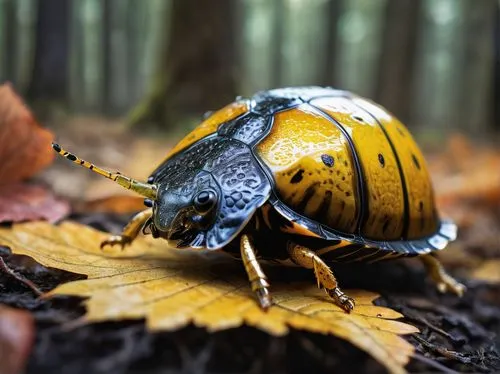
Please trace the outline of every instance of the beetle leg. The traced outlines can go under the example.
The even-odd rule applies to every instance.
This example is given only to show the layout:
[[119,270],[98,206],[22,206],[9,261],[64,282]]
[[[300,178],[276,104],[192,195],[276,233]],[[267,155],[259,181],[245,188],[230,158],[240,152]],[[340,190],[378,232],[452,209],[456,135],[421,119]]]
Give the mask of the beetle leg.
[[137,237],[144,225],[147,221],[152,215],[152,207],[136,214],[125,227],[120,235],[115,235],[111,236],[105,240],[101,244],[101,249],[108,245],[112,245],[119,244],[123,248],[130,243]]
[[457,281],[451,276],[447,272],[437,258],[432,254],[421,255],[420,258],[425,266],[428,273],[431,278],[436,284],[438,290],[442,293],[448,292],[452,292],[461,297],[466,290],[465,286]]
[[252,291],[256,292],[262,309],[266,310],[272,305],[272,299],[268,289],[269,285],[267,278],[262,269],[258,261],[257,262],[256,252],[248,235],[243,234],[241,237],[240,244],[241,257],[251,285]]
[[318,287],[323,287],[328,295],[347,312],[353,310],[355,303],[354,299],[346,295],[339,287],[336,279],[332,271],[318,255],[313,251],[305,247],[289,242],[288,247],[288,252],[292,261],[298,265],[309,269],[313,269],[318,283]]

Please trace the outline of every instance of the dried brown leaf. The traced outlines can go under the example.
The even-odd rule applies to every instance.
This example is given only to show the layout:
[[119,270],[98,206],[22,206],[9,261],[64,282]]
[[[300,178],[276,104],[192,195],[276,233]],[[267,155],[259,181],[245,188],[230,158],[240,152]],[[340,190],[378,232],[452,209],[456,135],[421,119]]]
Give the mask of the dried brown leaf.
[[456,134],[450,138],[444,151],[429,158],[430,167],[436,189],[438,201],[442,207],[453,209],[453,205],[465,202],[472,202],[489,205],[500,205],[500,152],[495,148],[485,145],[471,143],[464,135]]
[[488,260],[484,262],[476,269],[472,272],[471,277],[477,279],[492,283],[500,283],[500,259],[491,259],[493,260]]
[[18,310],[0,304],[0,374],[16,374],[21,373],[26,365],[28,357],[31,351],[35,336],[34,327],[34,321],[32,315],[26,311]]
[[55,197],[52,193],[45,188],[40,186],[21,184],[10,184],[8,185],[0,185],[0,222],[17,222],[44,219],[52,222],[56,222],[68,214],[70,210],[68,203]]
[[18,182],[30,177],[52,162],[54,154],[50,146],[53,136],[51,132],[43,128],[37,123],[32,115],[19,96],[17,96],[9,84],[0,85],[0,184],[4,184]]
[[258,328],[274,335],[284,335],[292,328],[339,336],[369,353],[393,373],[402,373],[415,348],[399,335],[418,332],[413,326],[397,321],[402,315],[388,308],[372,305],[378,295],[362,290],[352,290],[348,293],[358,301],[354,312],[348,314],[336,305],[311,283],[290,284],[284,281],[272,281],[272,288],[275,304],[266,313],[260,309],[248,284],[241,264],[220,253],[169,249],[163,241],[140,237],[124,252],[100,252],[99,244],[106,234],[82,225],[69,222],[55,227],[43,221],[16,225],[11,229],[0,229],[0,244],[10,247],[13,253],[30,256],[43,265],[88,275],[88,279],[62,284],[47,295],[74,295],[88,298],[85,302],[87,309],[86,322],[137,318],[145,318],[150,330],[173,330],[191,324],[214,331],[237,327],[244,324]]
[[429,156],[429,163],[434,182],[439,211],[444,216],[452,218],[459,225],[459,239],[453,246],[460,248],[463,254],[460,258],[448,254],[458,251],[445,251],[442,257],[447,267],[452,266],[462,268],[467,274],[475,270],[477,264],[488,258],[499,258],[500,251],[500,153],[497,147],[470,141],[467,137],[458,134],[450,138],[446,147],[438,153]]

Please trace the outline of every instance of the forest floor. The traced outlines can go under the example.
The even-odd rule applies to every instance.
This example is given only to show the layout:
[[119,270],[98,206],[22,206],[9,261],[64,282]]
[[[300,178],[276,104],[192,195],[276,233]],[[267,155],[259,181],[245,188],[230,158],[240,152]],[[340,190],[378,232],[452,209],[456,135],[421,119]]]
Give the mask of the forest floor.
[[[344,340],[331,336],[296,330],[283,337],[275,337],[257,329],[246,326],[213,333],[192,325],[173,332],[149,332],[143,320],[127,320],[86,324],[77,323],[85,311],[81,298],[69,297],[41,298],[15,276],[4,270],[9,269],[31,281],[42,291],[48,291],[63,283],[85,277],[81,275],[45,267],[24,256],[14,255],[5,244],[0,243],[0,256],[7,266],[0,274],[0,352],[6,339],[2,332],[2,305],[28,311],[34,319],[34,343],[26,348],[27,354],[18,356],[25,361],[26,373],[165,373],[169,372],[202,373],[295,373],[310,372],[383,373],[387,370],[369,355]],[[439,294],[425,276],[423,268],[416,259],[375,264],[335,265],[335,274],[345,289],[358,288],[373,291],[381,295],[374,303],[396,310],[404,316],[403,321],[417,327],[421,332],[404,337],[415,347],[415,353],[405,369],[413,373],[451,373],[455,372],[492,373],[500,370],[500,154],[492,148],[472,145],[460,136],[455,136],[439,153],[430,152],[428,156],[440,210],[457,221],[460,228],[459,240],[439,255],[445,267],[469,288],[463,298]],[[107,180],[97,178],[64,160],[58,161],[34,179],[68,203],[71,211],[61,220],[71,220],[108,232],[118,233],[134,211],[141,209],[141,201],[127,194]],[[163,158],[174,139],[132,136],[117,126],[96,121],[86,126],[74,121],[58,140],[71,151],[95,163],[137,178],[144,178]],[[277,269],[292,280],[306,280],[314,282],[311,272],[299,269]],[[0,374],[16,374],[5,369],[0,368]],[[3,222],[2,227],[12,227],[12,222]]]
[[[254,328],[244,327],[214,333],[192,326],[173,332],[148,333],[143,320],[99,323],[74,327],[71,323],[85,312],[76,297],[60,297],[50,300],[37,299],[31,291],[11,277],[1,274],[0,303],[27,310],[34,314],[36,329],[36,339],[27,364],[27,373],[153,373],[176,372],[203,373],[257,373],[264,372],[281,373],[328,372],[371,373],[386,372],[384,368],[367,354],[339,338],[295,330],[285,337],[273,337]],[[336,273],[346,286],[372,290],[382,294],[376,303],[398,310],[405,316],[404,320],[420,329],[421,333],[410,336],[407,340],[416,347],[416,353],[406,368],[412,373],[449,372],[493,373],[500,370],[499,342],[500,322],[500,287],[477,282],[466,282],[469,289],[464,298],[438,295],[424,279],[423,271],[407,264],[393,263],[373,266],[358,265],[354,268],[336,267]],[[3,255],[11,267],[34,282],[43,290],[50,290],[62,282],[82,278],[76,275],[43,267],[28,261],[14,260],[4,248]],[[124,221],[102,216],[84,217],[84,223],[94,225],[100,229],[114,225],[118,228]],[[294,280],[311,278],[309,272],[298,270],[288,275]]]

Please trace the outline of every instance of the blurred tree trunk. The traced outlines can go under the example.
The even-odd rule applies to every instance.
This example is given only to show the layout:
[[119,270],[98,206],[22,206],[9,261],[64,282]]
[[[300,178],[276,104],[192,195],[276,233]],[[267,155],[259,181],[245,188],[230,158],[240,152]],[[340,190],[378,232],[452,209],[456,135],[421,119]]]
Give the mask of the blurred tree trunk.
[[131,0],[104,0],[103,21],[104,28],[103,33],[104,40],[103,57],[104,61],[103,86],[104,90],[103,97],[105,103],[104,108],[108,114],[116,114],[124,111],[128,104],[131,90],[128,84],[129,76],[129,71],[128,67],[131,62],[129,58],[129,52],[130,36],[128,33],[128,17],[130,13]]
[[13,0],[0,0],[0,82],[7,81],[7,80],[11,81],[14,74],[14,62],[12,56],[15,45],[15,33],[12,31],[15,24],[15,5]]
[[283,56],[282,60],[281,71],[283,81],[280,86],[284,84],[293,86],[321,84],[323,63],[326,56],[327,44],[327,34],[331,31],[326,28],[328,23],[329,13],[329,3],[326,1],[304,1],[288,0],[284,2],[283,17],[284,24],[281,51]]
[[494,41],[494,82],[493,105],[493,109],[494,123],[497,129],[500,129],[500,4],[498,5],[495,11]]
[[33,74],[33,67],[36,38],[36,30],[38,6],[37,0],[23,0],[15,2],[15,27],[10,32],[15,36],[14,51],[11,51],[11,64],[14,70],[11,78],[15,85],[17,91],[24,94],[27,90],[30,84]]
[[413,85],[414,70],[419,22],[418,22],[422,4],[422,0],[389,0],[386,7],[382,47],[378,65],[378,76],[376,101],[387,108],[405,122],[410,121],[410,110],[413,99],[411,94]]
[[118,115],[123,113],[143,97],[146,85],[151,78],[152,66],[157,63],[156,58],[161,54],[158,50],[158,37],[164,28],[159,26],[166,24],[165,20],[168,16],[169,1],[159,0],[140,1],[130,0],[104,0],[103,5],[104,69],[103,96],[105,112],[109,115]]
[[33,72],[33,58],[35,46],[35,39],[36,17],[38,4],[35,0],[23,0],[19,1],[11,0],[0,0],[0,82],[8,81],[12,83],[18,93],[25,95],[29,87]]
[[345,2],[342,16],[338,26],[339,39],[338,52],[338,58],[336,65],[335,79],[339,82],[339,88],[351,90],[358,94],[370,97],[374,97],[376,89],[376,63],[379,59],[381,47],[385,5],[387,0],[350,0]]
[[236,82],[239,78],[235,67],[236,61],[234,15],[235,2],[231,0],[200,1],[196,0],[174,0],[172,8],[172,25],[170,37],[163,42],[167,44],[166,52],[161,58],[160,68],[156,75],[152,91],[146,99],[135,108],[130,117],[131,123],[142,123],[147,122],[168,127],[190,115],[199,115],[208,110],[216,109],[233,100],[236,94]]
[[237,2],[239,6],[237,22],[240,30],[237,43],[239,66],[241,66],[241,79],[238,87],[242,95],[250,95],[257,91],[268,89],[280,84],[281,78],[280,68],[281,60],[281,46],[283,31],[282,0],[271,1],[267,0],[241,0]]
[[27,95],[30,100],[57,101],[64,102],[66,98],[66,85],[67,57],[69,47],[68,40],[69,18],[69,2],[65,0],[54,0],[50,1],[38,1],[38,15],[36,25],[36,40],[33,64],[33,70],[30,83],[28,89]]
[[89,112],[100,112],[104,107],[105,78],[104,71],[105,52],[104,45],[104,14],[105,4],[98,0],[71,0],[72,7],[69,18],[71,22],[70,33],[71,44],[69,59],[70,68],[69,81],[69,91],[71,107],[76,111]]
[[321,78],[321,84],[324,85],[336,87],[339,83],[335,76],[336,67],[338,63],[338,58],[337,53],[339,46],[338,26],[344,6],[344,0],[328,0],[327,7],[325,11],[327,18],[326,25],[324,33],[326,34],[324,47],[325,53],[324,62],[321,71],[322,71]]
[[[417,48],[415,79],[415,98],[411,115],[415,124],[424,126],[426,130],[438,135],[446,133],[450,129],[456,128],[461,121],[461,115],[458,109],[460,105],[460,91],[464,80],[462,68],[459,62],[463,55],[464,45],[461,31],[464,26],[464,22],[467,0],[442,0],[438,2],[431,0],[423,0],[423,7],[419,21],[419,40]],[[474,1],[474,6],[480,6],[483,2]]]
[[7,6],[5,0],[0,0],[0,83],[3,83],[7,78],[6,66],[7,62],[6,43],[7,38],[6,25],[6,18],[7,20],[6,14]]
[[464,25],[461,30],[461,38],[463,42],[463,54],[460,59],[462,86],[460,93],[459,104],[456,109],[460,114],[460,126],[470,132],[487,134],[492,127],[492,97],[494,76],[495,17],[500,3],[496,0],[483,0],[479,2],[473,2],[469,1],[465,3],[465,12]]
[[[284,58],[283,53],[283,42],[285,35],[284,15],[285,11],[284,0],[273,0],[274,9],[271,27],[271,47],[270,54],[271,58],[270,75],[271,88],[276,88],[282,85],[283,79],[283,73],[282,71]],[[256,30],[249,30],[250,34],[256,32]]]

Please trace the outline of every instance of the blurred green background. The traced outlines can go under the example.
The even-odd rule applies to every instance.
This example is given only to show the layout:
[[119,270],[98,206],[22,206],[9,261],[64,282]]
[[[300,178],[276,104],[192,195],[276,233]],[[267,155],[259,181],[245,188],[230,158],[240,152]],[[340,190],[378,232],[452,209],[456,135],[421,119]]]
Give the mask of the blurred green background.
[[354,91],[384,105],[412,128],[438,134],[459,130],[482,136],[500,128],[500,1],[493,0],[0,0],[0,82],[10,81],[42,119],[64,116],[96,115],[123,119],[134,125],[171,129],[189,126],[205,111],[217,109],[240,95],[249,95],[256,91],[274,87],[296,85],[326,85]]

